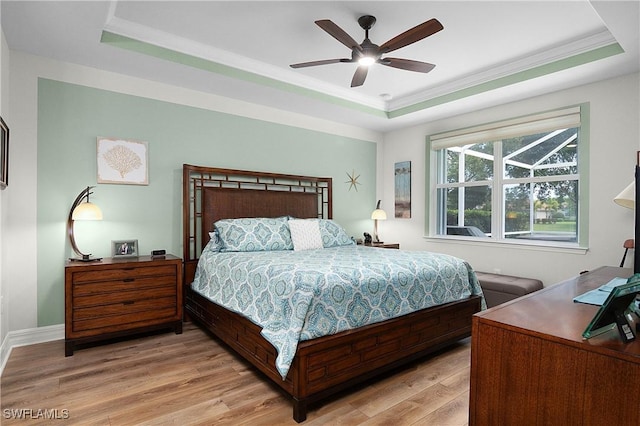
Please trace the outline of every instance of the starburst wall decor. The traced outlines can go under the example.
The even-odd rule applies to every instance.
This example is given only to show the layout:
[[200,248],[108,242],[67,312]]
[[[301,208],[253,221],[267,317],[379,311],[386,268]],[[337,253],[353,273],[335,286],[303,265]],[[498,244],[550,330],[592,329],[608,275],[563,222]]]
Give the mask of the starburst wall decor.
[[361,183],[357,181],[360,176],[361,175],[356,175],[355,171],[354,169],[350,175],[348,172],[346,173],[349,179],[349,180],[344,183],[349,183],[349,192],[353,187],[357,192],[358,190],[357,185],[361,185]]

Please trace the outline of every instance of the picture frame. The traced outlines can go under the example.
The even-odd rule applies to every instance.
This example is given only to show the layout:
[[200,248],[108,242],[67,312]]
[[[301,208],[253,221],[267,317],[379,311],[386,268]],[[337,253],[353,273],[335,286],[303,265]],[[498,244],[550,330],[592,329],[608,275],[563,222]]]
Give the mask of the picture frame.
[[4,120],[0,116],[0,189],[5,189],[8,185],[8,176],[9,154],[9,129],[7,125]]
[[138,239],[133,239],[129,240],[111,240],[111,252],[113,258],[134,258],[139,257],[138,244]]
[[120,139],[115,138],[97,137],[97,183],[142,185],[149,185],[148,172],[148,142],[144,141]]
[[395,198],[394,202],[395,206],[395,218],[411,218],[411,161],[403,161],[395,163],[394,168],[394,182]]

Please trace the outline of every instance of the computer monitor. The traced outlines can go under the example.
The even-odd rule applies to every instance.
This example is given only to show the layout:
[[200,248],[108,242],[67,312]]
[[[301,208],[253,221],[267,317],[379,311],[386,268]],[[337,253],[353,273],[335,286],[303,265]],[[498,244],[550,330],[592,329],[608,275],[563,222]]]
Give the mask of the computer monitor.
[[627,319],[627,315],[631,309],[635,312],[636,306],[634,306],[636,297],[640,292],[640,274],[634,274],[625,284],[615,287],[611,292],[583,333],[583,338],[588,339],[595,336],[610,330],[617,325],[621,337],[624,343],[635,339],[635,334]]

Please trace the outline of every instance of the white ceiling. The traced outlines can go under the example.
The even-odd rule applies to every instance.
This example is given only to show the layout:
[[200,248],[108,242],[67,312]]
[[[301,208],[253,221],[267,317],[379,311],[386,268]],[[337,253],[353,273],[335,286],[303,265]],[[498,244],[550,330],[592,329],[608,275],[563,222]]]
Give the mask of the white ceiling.
[[[403,126],[639,71],[640,5],[638,1],[357,1],[346,2],[332,1],[83,1],[1,1],[2,28],[10,49],[171,84],[384,132]],[[430,18],[438,18],[445,30],[394,52],[393,56],[437,64],[433,71],[425,75],[374,64],[362,88],[349,88],[356,64],[334,64],[294,70],[288,66],[293,63],[351,56],[348,49],[313,23],[318,19],[330,19],[360,43],[365,36],[356,19],[368,13],[378,18],[369,38],[377,45]],[[100,41],[104,31],[138,41],[128,46],[162,46],[164,52],[180,52],[203,60],[192,66]],[[568,68],[562,61],[574,64],[576,55],[587,55],[618,42],[624,52]],[[559,71],[549,72],[551,63],[559,65]],[[530,70],[538,68],[548,74],[540,76]]]

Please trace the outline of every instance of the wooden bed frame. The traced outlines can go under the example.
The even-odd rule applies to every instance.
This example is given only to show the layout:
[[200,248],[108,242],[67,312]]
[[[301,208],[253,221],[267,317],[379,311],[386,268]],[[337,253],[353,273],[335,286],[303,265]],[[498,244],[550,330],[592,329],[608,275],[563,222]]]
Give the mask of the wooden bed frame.
[[297,351],[287,377],[283,381],[275,367],[276,349],[260,335],[261,328],[242,316],[221,307],[191,290],[198,258],[209,237],[214,222],[224,218],[293,216],[303,218],[332,218],[332,179],[202,167],[184,164],[183,169],[183,223],[185,275],[184,283],[185,319],[192,319],[206,328],[254,366],[293,398],[293,418],[299,423],[306,419],[308,405],[351,386],[440,349],[470,335],[472,315],[481,310],[481,297],[473,296],[464,300],[430,308],[379,323],[299,343]]

